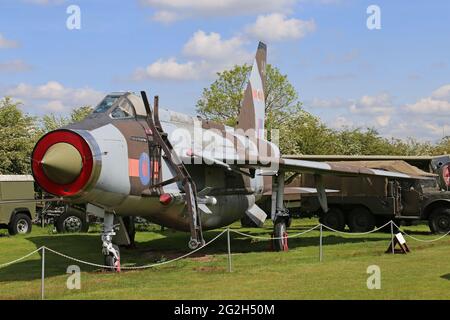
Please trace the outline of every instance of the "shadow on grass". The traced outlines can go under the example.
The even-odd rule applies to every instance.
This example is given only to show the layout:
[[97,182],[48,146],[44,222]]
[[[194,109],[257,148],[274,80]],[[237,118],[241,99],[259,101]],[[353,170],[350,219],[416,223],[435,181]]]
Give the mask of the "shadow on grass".
[[[189,234],[170,230],[164,231],[152,231],[163,238],[151,239],[137,242],[135,249],[121,248],[122,263],[129,265],[145,265],[173,259],[189,252],[187,245],[189,238]],[[103,265],[103,258],[101,252],[101,243],[99,234],[86,233],[88,234],[69,234],[63,235],[33,236],[26,238],[38,248],[44,246],[81,260]],[[0,269],[0,282],[36,280],[40,278],[41,259],[27,260]],[[45,277],[51,277],[66,274],[66,270],[69,265],[79,265],[83,272],[102,272],[101,268],[81,264],[56,255],[46,250],[45,261]],[[270,240],[262,240],[256,241],[246,237],[231,233],[231,249],[233,253],[267,252],[271,251]],[[227,237],[224,233],[220,238],[191,257],[203,257],[218,254],[227,254]],[[323,242],[325,246],[341,244],[381,241],[385,242],[386,238],[366,238],[362,237],[348,238],[332,235],[324,235]],[[289,248],[294,249],[319,245],[319,235],[315,236],[304,236],[289,239]],[[221,230],[205,231],[205,240],[208,241],[217,236]],[[244,228],[246,233],[261,235],[261,231],[270,231],[258,229],[255,233]],[[12,256],[11,260],[17,258]]]
[[448,274],[442,275],[441,277],[442,279],[449,280],[450,282],[450,273]]

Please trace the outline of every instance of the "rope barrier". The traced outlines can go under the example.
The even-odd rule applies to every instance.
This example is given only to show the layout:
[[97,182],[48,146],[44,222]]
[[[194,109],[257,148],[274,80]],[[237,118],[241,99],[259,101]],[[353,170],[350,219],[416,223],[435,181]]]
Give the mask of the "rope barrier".
[[351,235],[355,236],[364,235],[370,234],[378,231],[382,229],[391,224],[392,221],[390,221],[388,222],[382,226],[374,229],[374,230],[366,232],[357,233],[347,232],[336,230],[328,226],[324,225],[322,226],[325,228],[331,231],[341,234]]
[[[187,257],[193,254],[206,247],[212,243],[224,234],[228,230],[224,230],[218,235],[204,245],[186,254],[171,260],[166,261],[159,263],[152,264],[141,266],[121,266],[120,269],[130,270],[134,270],[145,269],[159,266],[177,261]],[[112,269],[116,267],[112,266],[109,266],[97,264],[81,260],[64,254],[56,251],[52,249],[45,247],[45,249],[55,254],[70,260],[75,261],[79,263],[96,267],[103,268],[108,268]]]
[[294,238],[310,232],[320,227],[320,224],[315,226],[314,227],[303,232],[292,235],[289,235],[285,237],[270,237],[254,236],[249,234],[243,233],[239,231],[232,229],[230,229],[230,231],[243,236],[251,238],[267,240],[277,240]]
[[18,262],[23,260],[36,253],[40,251],[44,247],[41,247],[24,256],[13,261],[2,264],[0,264],[0,268],[2,268]]
[[[354,236],[365,235],[376,232],[391,224],[408,237],[416,241],[429,243],[441,240],[450,234],[450,231],[447,233],[435,239],[429,239],[429,240],[417,238],[402,230],[395,222],[391,221],[369,232],[358,233],[354,233],[339,231],[325,225],[319,224],[305,231],[284,237],[265,237],[252,235],[231,229],[224,230],[219,234],[204,245],[188,253],[174,259],[158,263],[141,266],[121,266],[121,269],[128,270],[135,270],[146,269],[171,263],[185,258],[195,253],[208,246],[222,236],[225,232],[232,232],[242,236],[256,239],[271,240],[275,240],[298,237],[321,227],[325,228],[333,232]],[[88,262],[62,253],[42,245],[41,247],[17,259],[0,265],[0,269],[21,261],[44,249],[62,257],[79,263],[95,267],[112,269],[116,267]]]
[[443,235],[435,239],[427,239],[429,240],[424,239],[420,239],[408,234],[393,222],[392,222],[394,226],[396,226],[399,231],[400,231],[408,237],[416,241],[420,242],[429,243],[433,242],[438,241],[444,238],[450,234],[450,231]]

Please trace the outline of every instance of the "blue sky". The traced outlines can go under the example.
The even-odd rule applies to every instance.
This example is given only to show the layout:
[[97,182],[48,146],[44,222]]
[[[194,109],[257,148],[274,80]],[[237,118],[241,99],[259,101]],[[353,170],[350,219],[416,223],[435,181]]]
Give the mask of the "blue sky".
[[[150,94],[158,94],[164,106],[179,111],[195,114],[195,104],[204,88],[214,79],[214,74],[237,63],[250,62],[258,40],[265,40],[269,47],[269,61],[287,75],[298,91],[306,109],[336,128],[343,126],[372,126],[384,135],[405,138],[410,136],[423,140],[436,140],[450,133],[450,40],[450,3],[444,0],[422,1],[292,0],[132,0],[128,1],[108,0],[1,0],[0,5],[0,96],[9,95],[23,102],[23,109],[32,114],[65,113],[82,104],[95,104],[109,91],[138,91],[145,88]],[[381,11],[381,30],[369,30],[366,25],[368,5],[378,5]],[[81,30],[68,30],[66,8],[71,5],[79,5],[81,12]]]

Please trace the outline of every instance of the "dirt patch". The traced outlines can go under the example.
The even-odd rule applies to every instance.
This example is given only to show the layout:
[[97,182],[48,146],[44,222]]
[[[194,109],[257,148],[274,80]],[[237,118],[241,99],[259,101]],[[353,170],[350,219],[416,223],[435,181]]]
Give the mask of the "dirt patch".
[[200,262],[211,262],[216,260],[216,258],[212,255],[206,255],[198,257],[193,257],[191,256],[190,260]]
[[[187,254],[186,252],[174,251],[147,251],[140,253],[140,256],[146,260],[154,262],[166,261],[175,259]],[[196,252],[187,257],[187,259],[202,262],[208,262],[214,260],[214,256],[205,254],[205,253]]]
[[204,266],[200,267],[194,267],[193,269],[194,271],[205,272],[224,272],[225,270],[225,268],[224,267],[212,266]]

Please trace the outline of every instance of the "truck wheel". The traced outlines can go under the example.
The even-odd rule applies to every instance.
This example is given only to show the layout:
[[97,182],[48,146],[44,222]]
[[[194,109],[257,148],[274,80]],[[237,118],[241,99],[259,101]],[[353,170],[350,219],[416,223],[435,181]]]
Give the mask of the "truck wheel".
[[367,232],[372,231],[375,227],[375,220],[374,216],[367,208],[361,207],[357,207],[350,212],[348,219],[348,223],[350,232],[356,233]]
[[273,246],[276,252],[277,251],[288,251],[287,225],[285,219],[280,219],[278,220],[277,220],[274,226],[274,231],[273,235],[274,237],[273,242]]
[[258,225],[254,222],[246,215],[240,220],[241,222],[241,226],[247,228],[258,228]]
[[321,223],[335,230],[342,231],[346,230],[345,229],[345,217],[342,211],[338,208],[332,207],[327,212],[323,214],[320,220]]
[[10,235],[22,234],[26,234],[31,232],[32,228],[32,224],[31,220],[27,214],[21,213],[17,213],[13,218],[8,226],[8,231]]
[[430,215],[429,220],[429,226],[432,233],[439,234],[445,234],[449,232],[450,232],[450,208],[439,208],[435,210],[434,210],[432,214]]
[[70,208],[58,217],[55,223],[56,229],[58,233],[70,233],[87,232],[89,228],[89,225],[86,219],[86,214],[82,211],[74,208]]

